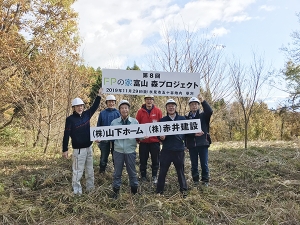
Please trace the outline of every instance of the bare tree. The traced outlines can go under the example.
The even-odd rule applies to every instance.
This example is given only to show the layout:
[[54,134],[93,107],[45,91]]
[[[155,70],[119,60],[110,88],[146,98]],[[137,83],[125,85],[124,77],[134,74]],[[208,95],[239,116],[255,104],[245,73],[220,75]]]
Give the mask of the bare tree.
[[269,73],[265,69],[264,62],[260,57],[258,60],[256,56],[253,52],[253,61],[252,65],[248,68],[242,65],[240,61],[231,63],[230,66],[230,75],[232,82],[234,90],[234,95],[236,99],[242,108],[244,121],[244,137],[245,149],[247,149],[248,133],[249,122],[253,111],[255,101],[256,102],[258,94],[261,90],[263,85],[269,78]]
[[[150,65],[151,69],[158,71],[193,73],[200,73],[200,90],[207,100],[211,103],[217,100],[226,98],[229,94],[230,85],[229,84],[229,79],[225,78],[226,70],[226,65],[222,62],[223,50],[226,46],[217,44],[217,41],[215,37],[203,34],[198,31],[190,31],[187,27],[183,30],[176,28],[173,29],[172,26],[165,26],[162,32],[162,41],[158,44],[153,44],[153,51],[150,57]],[[178,97],[174,99],[179,103],[178,108],[179,112],[184,113],[188,106],[188,98],[182,98]]]

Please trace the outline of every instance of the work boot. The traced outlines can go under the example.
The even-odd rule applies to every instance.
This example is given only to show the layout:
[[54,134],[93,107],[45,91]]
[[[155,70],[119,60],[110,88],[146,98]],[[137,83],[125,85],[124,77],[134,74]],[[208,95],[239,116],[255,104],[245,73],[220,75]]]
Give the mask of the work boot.
[[119,196],[119,190],[121,189],[113,188],[113,192],[114,192],[112,196],[113,199],[117,199]]
[[100,174],[104,174],[105,172],[105,168],[101,168],[100,166],[99,172]]
[[199,181],[194,181],[194,185],[195,187],[199,185]]
[[202,186],[207,187],[209,186],[209,183],[207,182],[202,182]]
[[139,181],[143,182],[147,182],[148,181],[147,177],[143,177],[145,176],[141,177],[141,180]]
[[187,191],[181,191],[182,197],[182,198],[186,198],[187,196]]
[[131,186],[131,192],[134,196],[137,192],[138,186]]
[[152,178],[153,185],[154,183],[156,186],[157,182],[157,178],[158,177],[154,176]]

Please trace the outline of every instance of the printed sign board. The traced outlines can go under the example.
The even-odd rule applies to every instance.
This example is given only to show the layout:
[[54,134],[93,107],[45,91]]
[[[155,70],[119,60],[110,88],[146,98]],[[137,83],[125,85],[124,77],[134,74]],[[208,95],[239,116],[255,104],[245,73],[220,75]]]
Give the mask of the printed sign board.
[[193,133],[197,133],[201,131],[201,123],[199,119],[195,119],[191,120],[183,120],[163,122],[142,124],[124,125],[112,126],[90,127],[90,133],[91,141],[100,140],[112,140],[119,139],[138,138],[167,135],[184,134]]
[[168,72],[144,71],[132,70],[104,69],[102,71],[102,81],[103,93],[112,94],[146,95],[149,94],[159,96],[165,96],[188,97],[197,96],[200,91],[200,73],[190,73]]

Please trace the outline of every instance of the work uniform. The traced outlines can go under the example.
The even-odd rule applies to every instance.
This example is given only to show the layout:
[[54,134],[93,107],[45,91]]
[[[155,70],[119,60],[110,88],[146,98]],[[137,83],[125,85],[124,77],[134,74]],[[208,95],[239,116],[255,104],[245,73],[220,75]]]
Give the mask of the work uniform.
[[[160,146],[160,142],[157,138],[156,136],[153,136],[140,141],[139,144],[139,153],[140,165],[140,169],[141,179],[146,178],[147,172],[147,162],[149,157],[149,153],[151,155],[151,159],[152,165],[151,164],[152,172],[152,178],[156,179],[157,174],[159,166]],[[151,109],[149,111],[146,107],[146,104],[142,104],[141,110],[140,108],[137,113],[136,118],[140,124],[152,123],[156,123],[157,122],[162,118],[162,114],[161,110],[154,105],[153,105]]]
[[[184,153],[185,146],[184,142],[185,138],[185,134],[177,134],[175,135],[167,135],[163,141],[162,139],[162,148],[160,156],[160,167],[157,185],[156,193],[163,194],[164,190],[165,183],[165,179],[169,168],[172,162],[174,164],[177,174],[181,193],[187,191],[187,184],[186,179],[184,173],[184,167],[185,151]],[[173,121],[168,114],[160,120],[161,122],[166,121]],[[185,117],[181,116],[176,113],[174,121],[179,120],[185,120]]]
[[94,179],[93,160],[92,141],[90,141],[90,120],[93,115],[97,109],[100,103],[101,97],[97,96],[93,104],[89,110],[83,111],[81,115],[74,111],[73,114],[66,118],[65,128],[64,132],[63,141],[63,152],[69,151],[68,150],[69,136],[71,139],[73,150],[73,163],[72,168],[73,170],[72,183],[74,194],[82,194],[82,187],[80,181],[85,170],[86,185],[87,191],[88,191],[94,188]]

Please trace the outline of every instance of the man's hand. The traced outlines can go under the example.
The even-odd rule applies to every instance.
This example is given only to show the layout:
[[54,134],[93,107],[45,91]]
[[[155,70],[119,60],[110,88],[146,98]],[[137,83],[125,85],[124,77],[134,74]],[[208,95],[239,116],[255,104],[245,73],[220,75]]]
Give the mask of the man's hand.
[[202,102],[204,101],[204,99],[202,95],[200,93],[198,96],[199,101]]
[[201,136],[205,133],[202,131],[194,134],[196,135],[194,136]]
[[102,96],[101,95],[103,92],[103,88],[101,87],[98,92],[98,96]]
[[66,151],[62,153],[62,157],[66,158],[67,160],[68,156],[68,151]]
[[102,141],[100,140],[95,140],[96,143],[100,143]]
[[165,140],[165,136],[160,136],[160,140]]

